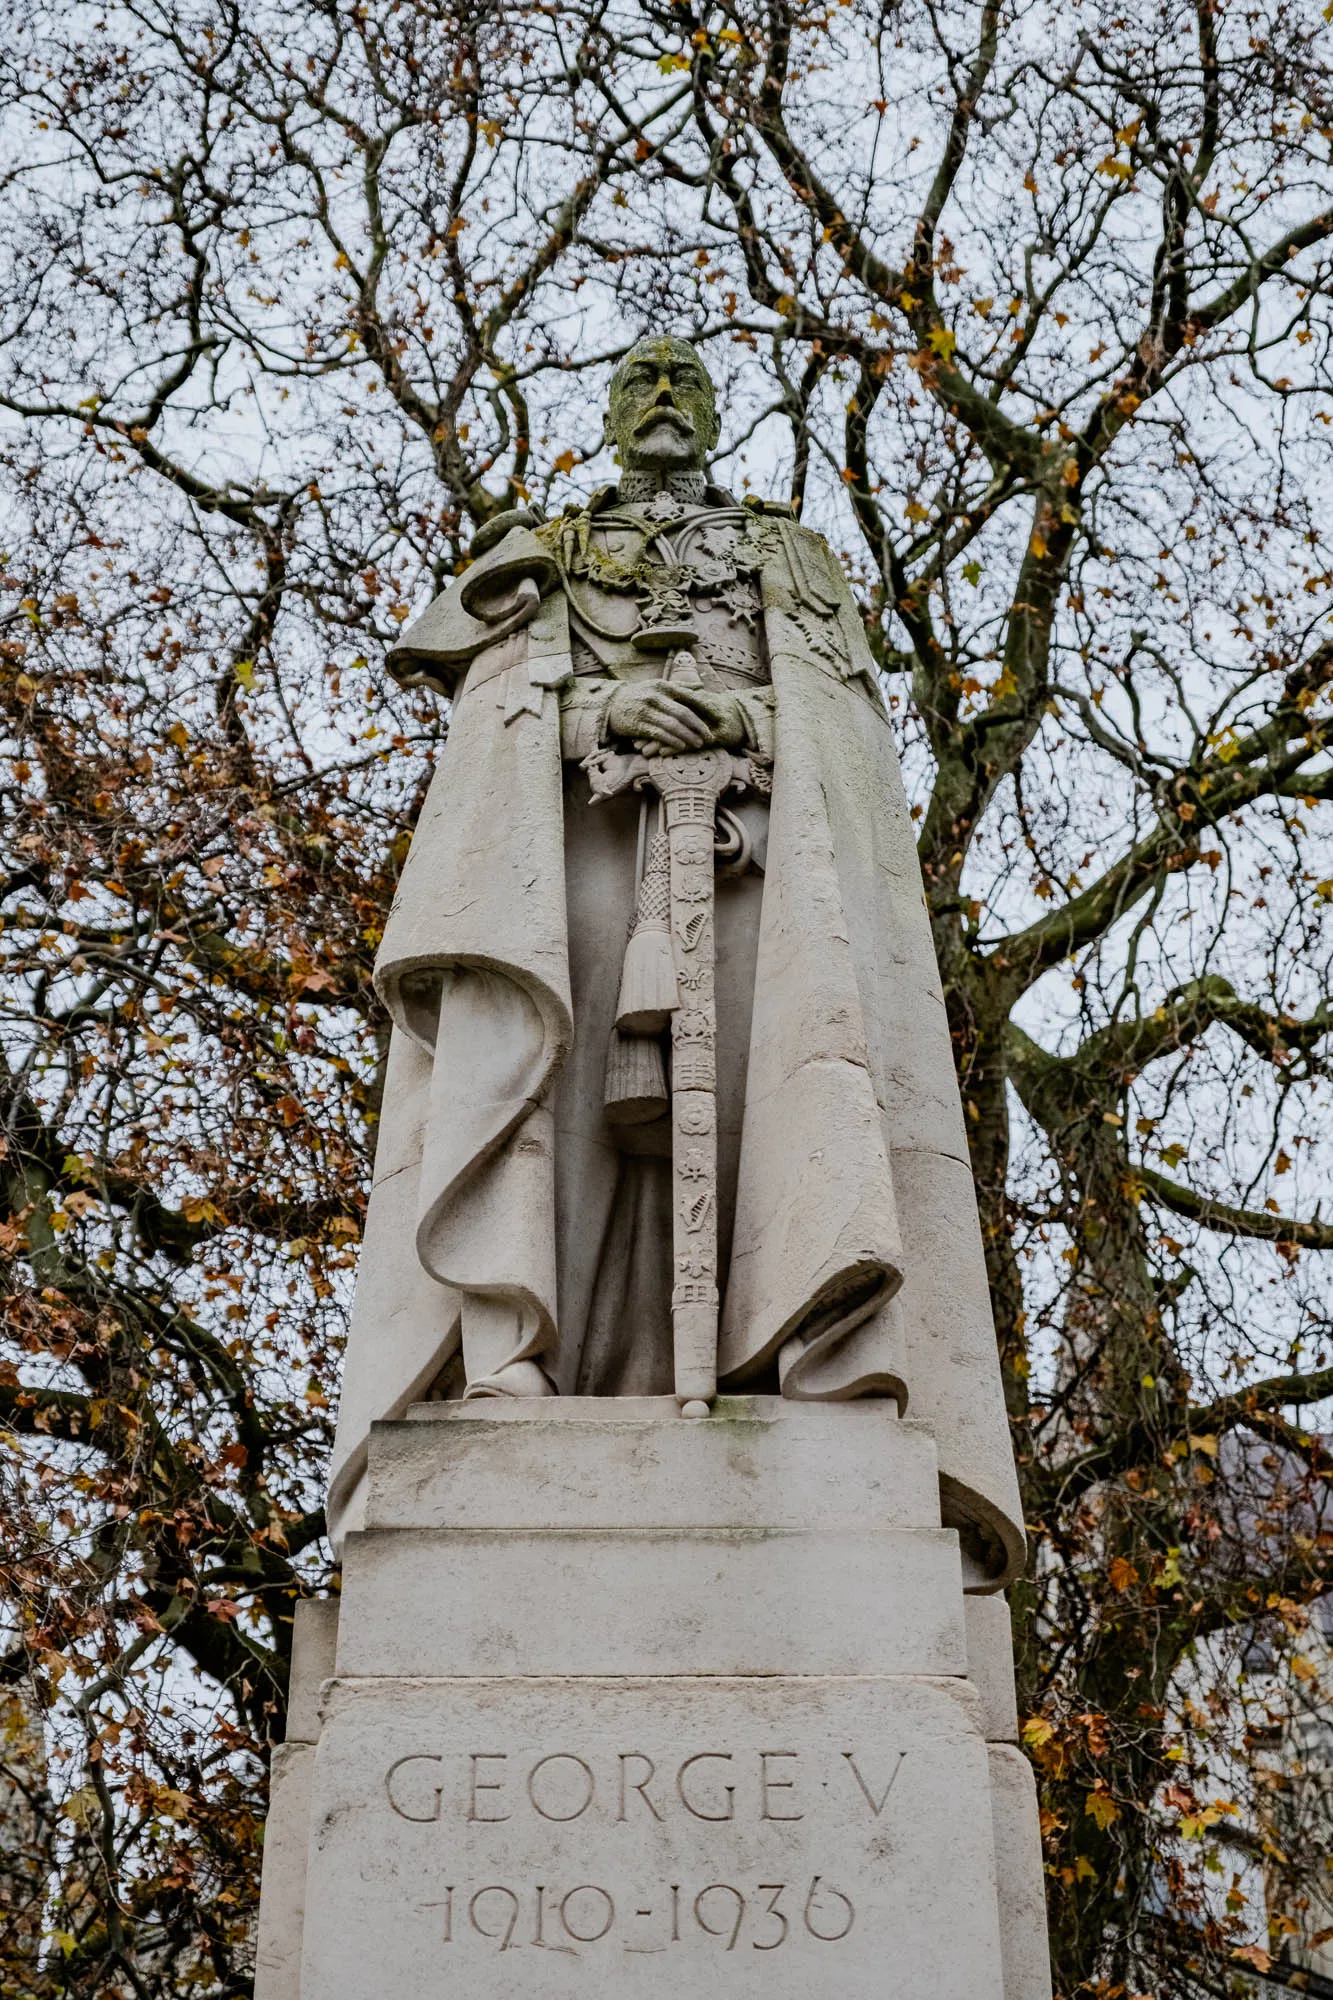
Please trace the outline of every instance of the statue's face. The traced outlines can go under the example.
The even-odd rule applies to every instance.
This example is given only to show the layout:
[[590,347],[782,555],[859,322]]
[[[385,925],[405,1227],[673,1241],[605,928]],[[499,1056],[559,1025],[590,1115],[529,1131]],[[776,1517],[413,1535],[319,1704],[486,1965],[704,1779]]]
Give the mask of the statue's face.
[[623,469],[660,472],[701,469],[720,432],[712,384],[695,350],[684,341],[665,337],[638,342],[616,372],[610,390],[609,425]]

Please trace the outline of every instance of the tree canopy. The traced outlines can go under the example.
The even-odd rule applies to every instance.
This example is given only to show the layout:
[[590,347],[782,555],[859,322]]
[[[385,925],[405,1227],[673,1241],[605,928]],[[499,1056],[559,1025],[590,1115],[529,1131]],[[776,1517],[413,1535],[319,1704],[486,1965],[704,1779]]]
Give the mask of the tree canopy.
[[515,503],[558,508],[614,473],[600,423],[609,369],[646,327],[690,333],[716,376],[725,420],[715,476],[796,505],[839,549],[856,586],[904,757],[970,1137],[1033,1556],[1012,1598],[1026,1739],[1041,1774],[1057,1984],[1064,1995],[1211,1992],[1317,1942],[1318,1838],[1279,1837],[1267,1746],[1319,1679],[1314,1606],[1333,1581],[1329,1453],[1316,1425],[1333,1383],[1324,1185],[1329,1161],[1333,585],[1330,545],[1333,70],[1323,18],[1271,0],[610,0],[133,1],[99,10],[19,2],[0,48],[0,334],[3,1223],[0,1879],[13,1888],[0,1991],[108,1997],[249,1992],[265,1748],[281,1732],[294,1599],[332,1587],[319,1500],[386,1040],[369,969],[448,713],[383,674],[385,644],[464,563],[475,530]]

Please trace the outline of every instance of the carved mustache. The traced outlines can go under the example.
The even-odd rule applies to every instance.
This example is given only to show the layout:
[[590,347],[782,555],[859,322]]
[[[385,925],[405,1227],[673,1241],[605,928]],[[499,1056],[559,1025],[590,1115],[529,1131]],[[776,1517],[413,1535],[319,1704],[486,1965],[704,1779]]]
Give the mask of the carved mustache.
[[666,422],[673,424],[685,437],[693,437],[695,427],[691,419],[684,413],[673,406],[653,406],[634,427],[634,435],[638,436],[659,423]]

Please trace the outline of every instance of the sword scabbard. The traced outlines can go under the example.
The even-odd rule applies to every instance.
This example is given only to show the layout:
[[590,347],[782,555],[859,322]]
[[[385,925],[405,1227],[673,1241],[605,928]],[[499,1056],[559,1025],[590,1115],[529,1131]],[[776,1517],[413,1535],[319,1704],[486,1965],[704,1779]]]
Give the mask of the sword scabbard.
[[729,750],[713,749],[650,760],[650,781],[661,798],[670,858],[671,930],[678,975],[679,1004],[672,1018],[673,1234],[672,1312],[675,1391],[678,1403],[711,1402],[716,1396],[719,1293],[716,1098],[717,1024],[715,982],[714,823],[718,800],[735,782],[735,764]]

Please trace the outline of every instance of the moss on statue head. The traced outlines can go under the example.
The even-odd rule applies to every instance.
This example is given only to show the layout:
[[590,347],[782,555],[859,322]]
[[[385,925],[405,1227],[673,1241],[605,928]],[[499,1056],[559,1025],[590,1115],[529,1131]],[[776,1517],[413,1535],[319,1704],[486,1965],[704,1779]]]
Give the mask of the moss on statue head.
[[696,349],[689,342],[672,336],[647,336],[636,343],[615,371],[610,387],[608,427],[615,442],[619,462],[624,469],[662,473],[702,469],[719,436],[720,427],[713,384]]

